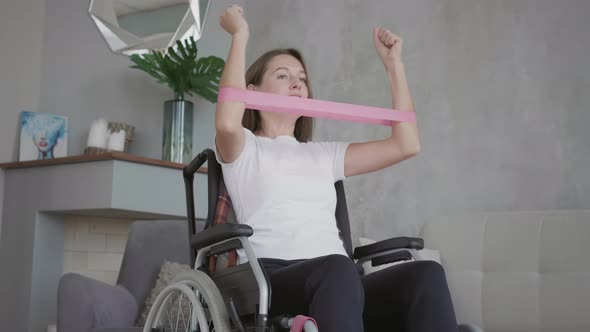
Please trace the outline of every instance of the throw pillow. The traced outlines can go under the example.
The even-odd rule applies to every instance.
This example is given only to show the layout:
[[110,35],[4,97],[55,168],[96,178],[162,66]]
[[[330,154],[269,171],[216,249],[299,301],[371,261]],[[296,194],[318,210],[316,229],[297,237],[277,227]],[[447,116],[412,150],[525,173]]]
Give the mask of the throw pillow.
[[172,280],[180,273],[191,270],[189,265],[182,264],[174,262],[165,261],[161,268],[156,281],[155,285],[146,299],[143,310],[139,316],[137,322],[137,326],[144,326],[148,316],[150,310],[156,298],[165,287],[172,283]]

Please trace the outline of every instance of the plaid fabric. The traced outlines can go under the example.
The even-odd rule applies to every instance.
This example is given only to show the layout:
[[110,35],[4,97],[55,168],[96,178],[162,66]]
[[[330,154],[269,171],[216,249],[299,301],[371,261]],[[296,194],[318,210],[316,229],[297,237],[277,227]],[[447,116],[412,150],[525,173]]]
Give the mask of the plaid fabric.
[[[219,188],[219,192],[217,200],[216,211],[214,221],[214,225],[229,223],[237,223],[232,203],[222,178],[221,178]],[[213,272],[219,269],[223,269],[237,265],[237,252],[235,249],[223,254],[226,261],[226,264],[221,263],[217,256],[211,256],[209,262],[209,271]],[[219,266],[218,263],[225,265],[226,266]]]

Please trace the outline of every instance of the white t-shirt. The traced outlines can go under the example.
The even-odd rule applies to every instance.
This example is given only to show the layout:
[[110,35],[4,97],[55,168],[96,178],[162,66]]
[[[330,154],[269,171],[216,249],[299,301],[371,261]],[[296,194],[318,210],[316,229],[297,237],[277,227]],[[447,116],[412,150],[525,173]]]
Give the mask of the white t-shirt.
[[310,258],[332,254],[347,255],[339,235],[335,217],[336,200],[335,182],[344,179],[344,160],[348,143],[338,142],[316,142],[300,143],[292,136],[280,136],[273,139],[255,136],[250,130],[244,129],[245,135],[244,147],[238,158],[233,163],[223,163],[217,150],[215,155],[222,166],[224,180],[239,223],[250,225],[255,232],[249,239],[257,258],[275,258],[289,260]]

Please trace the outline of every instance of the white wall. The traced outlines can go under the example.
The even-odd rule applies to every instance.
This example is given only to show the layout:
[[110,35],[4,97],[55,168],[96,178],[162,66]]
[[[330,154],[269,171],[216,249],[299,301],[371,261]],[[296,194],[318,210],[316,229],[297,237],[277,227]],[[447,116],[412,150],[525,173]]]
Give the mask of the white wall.
[[[41,66],[45,13],[45,0],[2,0],[0,4],[0,162],[15,161],[18,156],[18,116],[21,110],[37,111],[39,103]],[[4,189],[4,173],[0,169],[0,232],[2,224],[2,212]]]
[[38,111],[40,88],[41,63],[43,47],[43,39],[45,16],[45,0],[2,0],[0,4],[0,151],[0,162],[16,160],[18,143],[17,134],[19,111],[24,110]]

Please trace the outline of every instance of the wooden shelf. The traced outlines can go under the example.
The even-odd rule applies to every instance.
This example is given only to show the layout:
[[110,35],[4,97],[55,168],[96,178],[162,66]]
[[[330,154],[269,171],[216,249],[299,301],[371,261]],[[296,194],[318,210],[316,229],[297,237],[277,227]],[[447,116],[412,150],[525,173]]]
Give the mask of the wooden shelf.
[[[168,168],[181,169],[186,165],[184,164],[171,162],[138,156],[122,152],[107,152],[107,153],[88,155],[82,155],[58,158],[41,160],[36,160],[17,162],[0,163],[0,169],[7,169],[26,168],[67,164],[89,162],[107,160],[119,160]],[[202,167],[196,172],[201,173],[207,173],[207,168]]]

